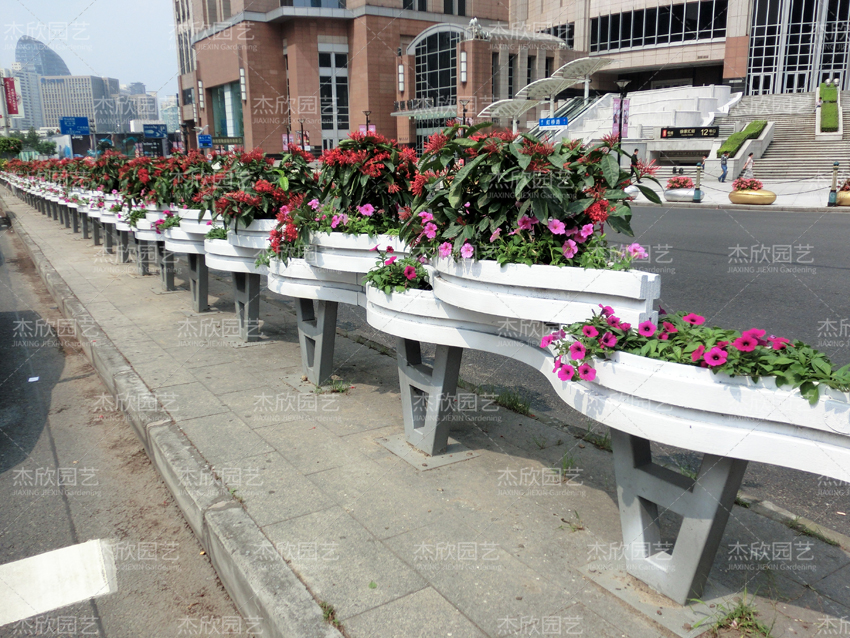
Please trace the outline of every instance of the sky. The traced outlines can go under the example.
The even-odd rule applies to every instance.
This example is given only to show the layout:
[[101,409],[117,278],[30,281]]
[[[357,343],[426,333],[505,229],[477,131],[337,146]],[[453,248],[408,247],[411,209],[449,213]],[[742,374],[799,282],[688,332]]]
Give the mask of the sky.
[[20,35],[28,35],[42,41],[62,57],[73,75],[90,75],[116,78],[123,84],[143,82],[147,91],[157,91],[160,98],[177,93],[178,72],[172,0],[2,0],[2,45],[0,49],[0,67],[9,68],[14,61],[15,47]]

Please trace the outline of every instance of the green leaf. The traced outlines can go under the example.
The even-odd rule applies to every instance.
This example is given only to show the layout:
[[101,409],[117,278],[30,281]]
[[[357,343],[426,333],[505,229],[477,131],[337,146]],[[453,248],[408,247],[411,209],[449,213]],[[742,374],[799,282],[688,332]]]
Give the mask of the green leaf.
[[377,584],[375,581],[371,581],[368,586],[369,586],[370,589],[375,589],[377,588]]
[[567,205],[565,209],[565,213],[580,213],[585,211],[589,206],[593,204],[594,200],[595,199],[589,198],[586,199],[576,200]]
[[607,153],[602,159],[600,163],[606,181],[611,188],[615,188],[618,184],[620,180],[620,168],[618,162],[619,157],[611,153]]
[[617,232],[625,235],[629,237],[634,237],[634,233],[630,225],[630,214],[628,217],[622,216],[609,216],[607,222],[611,228]]
[[819,397],[819,386],[809,380],[800,385],[800,393],[813,405],[817,404]]
[[606,191],[604,197],[609,200],[619,200],[626,199],[630,196],[622,190],[618,189],[610,189]]
[[811,363],[814,368],[820,372],[828,377],[832,375],[832,368],[824,359],[820,358],[814,358]]
[[636,184],[637,187],[645,197],[654,203],[659,204],[661,203],[661,199],[656,192],[648,187],[644,186],[640,184]]

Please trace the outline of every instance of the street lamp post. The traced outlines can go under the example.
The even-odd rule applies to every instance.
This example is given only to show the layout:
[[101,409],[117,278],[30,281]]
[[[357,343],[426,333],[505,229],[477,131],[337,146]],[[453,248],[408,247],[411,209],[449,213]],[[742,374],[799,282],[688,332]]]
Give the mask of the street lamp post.
[[[615,82],[620,90],[619,116],[618,121],[618,144],[621,150],[622,148],[623,122],[624,104],[627,93],[625,89],[630,82],[630,80],[620,79]],[[618,156],[618,167],[621,163],[621,157]]]
[[832,207],[836,206],[837,202],[837,183],[839,166],[839,162],[835,160],[833,167],[832,186],[828,198],[828,202],[827,206]]
[[369,132],[369,126],[370,122],[369,117],[371,113],[371,110],[366,110],[362,111],[365,116],[366,120],[366,134],[370,133]]
[[462,106],[462,124],[465,128],[467,124],[466,120],[467,108],[467,104],[471,101],[468,99],[463,99],[459,101]]
[[304,118],[299,118],[300,127],[301,133],[301,141],[302,151],[306,151],[305,150],[304,124],[305,120]]

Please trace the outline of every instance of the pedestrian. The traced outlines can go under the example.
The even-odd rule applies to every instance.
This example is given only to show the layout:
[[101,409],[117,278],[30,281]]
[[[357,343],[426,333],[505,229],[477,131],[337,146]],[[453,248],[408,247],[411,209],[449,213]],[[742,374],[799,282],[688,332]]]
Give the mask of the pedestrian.
[[632,175],[637,176],[637,183],[641,183],[640,178],[640,174],[638,168],[639,162],[638,153],[638,149],[635,149],[633,154],[631,157],[631,162],[630,179]]
[[753,167],[754,169],[754,154],[750,153],[746,161],[742,171],[742,176],[749,179],[754,179]]
[[724,183],[725,181],[728,169],[728,151],[723,153],[720,159],[721,174],[717,181]]
[[708,158],[705,154],[702,159],[698,164],[699,169],[703,172],[705,172],[706,168],[706,163]]
[[815,113],[817,113],[817,109],[821,108],[823,100],[821,99],[823,98],[818,97],[815,108]]

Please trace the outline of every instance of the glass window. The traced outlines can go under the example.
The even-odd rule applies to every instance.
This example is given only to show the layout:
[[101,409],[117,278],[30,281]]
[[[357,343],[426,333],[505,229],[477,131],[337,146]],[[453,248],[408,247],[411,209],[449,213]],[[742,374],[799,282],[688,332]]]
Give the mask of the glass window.
[[665,7],[659,7],[658,10],[657,44],[665,44],[670,42],[670,24],[671,10],[669,6]]
[[331,53],[319,53],[319,68],[331,68]]
[[548,56],[545,61],[545,77],[550,77],[554,71],[554,58]]
[[[500,99],[499,92],[499,53],[494,51],[491,55],[491,68],[492,90],[492,98],[494,101]],[[548,67],[548,58],[547,60],[547,69]]]
[[422,12],[424,12],[428,11],[427,4],[427,0],[418,0],[418,10]]
[[526,85],[530,84],[535,81],[536,65],[536,56],[530,56],[530,54],[527,58],[527,64]]
[[657,14],[658,12],[656,8],[650,8],[645,10],[644,14],[644,45],[652,45],[656,44],[657,30]]
[[610,16],[609,37],[609,49],[616,49],[620,48],[620,14],[614,14]]
[[457,0],[457,15],[460,16],[466,16],[465,4],[465,0]]
[[600,18],[600,28],[599,51],[606,51],[609,49],[610,37],[609,30],[610,16],[604,16]]
[[336,68],[347,68],[347,54],[342,54],[338,53],[334,55],[335,63]]
[[632,12],[626,12],[621,15],[621,26],[620,24],[621,34],[620,39],[621,43],[621,47],[628,47],[632,46]]
[[408,10],[413,10],[414,8],[414,1],[412,0],[403,0],[403,9]]
[[433,106],[452,104],[456,103],[457,49],[457,44],[460,38],[458,32],[441,32],[429,36],[417,45],[415,51],[416,80],[415,95],[416,99],[430,99]]
[[508,99],[514,99],[516,88],[515,84],[517,56],[511,53],[508,57]]
[[685,11],[685,4],[677,4],[670,7],[671,16],[670,39],[670,43],[683,41],[684,33]]
[[[599,50],[599,18],[596,17],[591,19],[590,24],[590,51],[595,52]],[[547,72],[547,77],[549,75]]]
[[684,26],[685,36],[685,40],[693,40],[697,37],[700,3],[690,3],[685,6],[685,22]]
[[447,14],[453,14],[453,0],[444,0],[444,13]]

